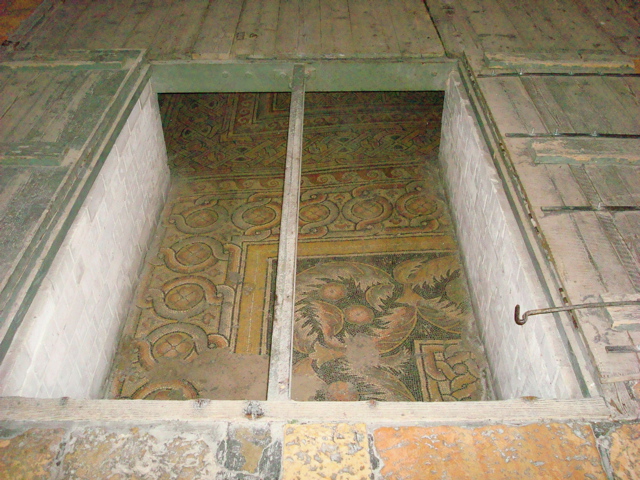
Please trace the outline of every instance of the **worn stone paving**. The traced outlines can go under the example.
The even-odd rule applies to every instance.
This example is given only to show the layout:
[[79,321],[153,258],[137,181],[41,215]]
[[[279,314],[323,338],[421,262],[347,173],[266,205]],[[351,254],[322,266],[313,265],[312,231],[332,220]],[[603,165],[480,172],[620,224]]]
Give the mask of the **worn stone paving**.
[[[640,478],[640,424],[543,423],[518,426],[505,425],[463,426],[412,426],[396,427],[341,423],[320,424],[272,423],[234,425],[222,422],[201,424],[99,425],[30,425],[5,423],[0,428],[0,479],[107,479],[167,479],[266,480],[360,479],[393,480],[432,479],[589,479],[634,480]],[[600,432],[596,439],[594,429]]]

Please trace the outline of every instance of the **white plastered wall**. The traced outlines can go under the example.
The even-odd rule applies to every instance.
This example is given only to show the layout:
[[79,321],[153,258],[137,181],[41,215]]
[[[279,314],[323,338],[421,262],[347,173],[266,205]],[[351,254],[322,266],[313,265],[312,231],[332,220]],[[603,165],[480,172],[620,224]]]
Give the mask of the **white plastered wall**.
[[524,310],[548,307],[530,257],[489,152],[482,138],[468,99],[457,73],[453,73],[448,82],[444,108],[440,158],[469,283],[474,309],[490,367],[494,390],[499,399],[533,396],[544,398],[581,398],[581,392],[559,333],[552,319],[535,319],[524,326],[517,326],[513,319],[514,306],[519,303]]
[[148,84],[140,95],[69,231],[40,288],[0,368],[0,394],[4,396],[96,398],[100,394],[103,381],[108,373],[123,321],[126,316],[144,257],[168,191],[169,179],[167,157],[156,96]]

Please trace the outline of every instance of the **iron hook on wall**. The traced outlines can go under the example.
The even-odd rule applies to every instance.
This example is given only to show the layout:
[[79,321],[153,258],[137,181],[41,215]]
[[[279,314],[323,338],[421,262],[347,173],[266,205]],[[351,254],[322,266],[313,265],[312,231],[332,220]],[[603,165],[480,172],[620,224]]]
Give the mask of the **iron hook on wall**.
[[571,305],[560,307],[554,307],[530,310],[526,311],[520,317],[520,305],[516,305],[514,313],[514,319],[516,324],[523,325],[527,322],[529,316],[536,315],[569,311],[580,309],[622,306],[640,305],[640,299],[636,300],[619,301],[605,302],[599,302]]

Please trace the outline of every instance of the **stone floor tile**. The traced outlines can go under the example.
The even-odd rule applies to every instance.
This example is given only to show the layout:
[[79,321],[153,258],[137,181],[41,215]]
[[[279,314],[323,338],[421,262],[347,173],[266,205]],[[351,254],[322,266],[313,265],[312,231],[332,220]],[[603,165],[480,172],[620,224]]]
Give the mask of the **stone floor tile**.
[[131,480],[143,479],[170,480],[214,479],[221,469],[217,463],[216,456],[218,448],[226,433],[223,429],[214,427],[200,430],[182,430],[171,425],[163,426],[114,430],[97,427],[90,427],[73,432],[63,459],[61,477],[67,480],[86,479]]
[[0,429],[0,437],[8,437],[0,439],[0,479],[25,480],[48,479],[61,442],[65,431],[61,429],[42,429],[34,428],[13,436]]
[[609,453],[610,463],[616,480],[640,480],[640,424],[630,424],[621,426],[611,434],[611,445]]
[[321,479],[344,480],[369,480],[371,476],[371,468],[367,432],[364,424],[312,424],[308,425],[285,425],[282,467],[283,471],[282,480],[308,480]]
[[374,431],[374,444],[382,462],[381,475],[383,479],[407,480],[431,478],[436,479],[489,479],[493,480],[523,478],[548,479],[606,479],[591,427],[587,425],[535,424],[520,427],[499,425],[473,428],[457,427],[420,427],[380,428]]
[[268,425],[256,428],[249,428],[245,426],[237,425],[230,428],[224,447],[219,450],[218,458],[228,471],[227,476],[239,473],[240,475],[251,474],[263,480],[277,480],[279,477],[281,461],[282,445],[281,441],[273,438],[271,429]]

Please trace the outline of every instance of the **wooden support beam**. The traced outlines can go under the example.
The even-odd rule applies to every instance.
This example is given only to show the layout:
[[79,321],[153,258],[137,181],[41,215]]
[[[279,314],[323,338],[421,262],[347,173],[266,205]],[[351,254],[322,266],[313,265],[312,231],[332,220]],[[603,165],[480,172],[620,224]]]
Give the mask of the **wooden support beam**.
[[107,422],[111,423],[176,422],[195,424],[205,424],[209,422],[225,422],[259,424],[274,422],[361,422],[379,424],[420,424],[435,425],[481,423],[525,423],[547,421],[608,421],[621,416],[628,419],[637,418],[637,410],[631,405],[625,412],[610,408],[602,397],[571,400],[546,400],[529,397],[499,401],[462,402],[321,402],[269,401],[265,402],[247,401],[214,401],[203,399],[185,401],[165,400],[96,400],[61,398],[57,399],[42,399],[11,397],[0,398],[0,422]]
[[292,359],[292,340],[295,309],[295,291],[299,205],[300,191],[305,89],[305,73],[303,65],[294,65],[293,70],[288,139],[286,160],[285,181],[281,222],[276,283],[276,299],[274,321],[271,345],[270,366],[267,400],[289,400],[290,394]]

